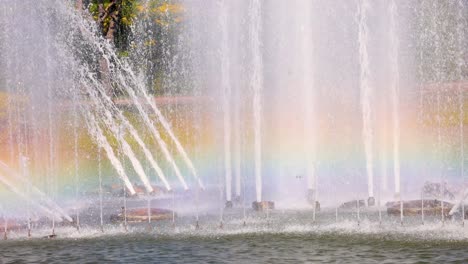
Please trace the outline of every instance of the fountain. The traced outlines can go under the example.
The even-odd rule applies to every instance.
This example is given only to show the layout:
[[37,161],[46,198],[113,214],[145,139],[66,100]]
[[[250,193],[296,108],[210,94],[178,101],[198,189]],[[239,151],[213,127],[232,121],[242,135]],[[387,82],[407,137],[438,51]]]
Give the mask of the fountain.
[[257,210],[261,208],[266,204],[270,207],[269,203],[262,203],[262,122],[262,91],[264,83],[263,82],[263,64],[260,34],[262,33],[261,14],[261,2],[258,0],[251,1],[250,16],[251,21],[249,30],[251,50],[252,54],[251,77],[250,83],[253,94],[253,112],[254,134],[254,167],[256,195],[256,199],[253,204],[253,208]]
[[[131,232],[144,223],[151,233],[156,225],[163,230],[186,230],[202,233],[212,229],[241,230],[245,227],[281,229],[292,219],[318,226],[339,226],[350,219],[360,225],[391,226],[386,230],[396,230],[393,219],[410,226],[434,222],[448,224],[447,218],[466,220],[466,187],[464,144],[465,92],[468,87],[466,72],[466,3],[462,0],[442,2],[436,0],[400,2],[300,0],[290,2],[276,0],[202,1],[139,1],[123,49],[105,37],[82,1],[78,11],[72,1],[40,0],[32,6],[30,1],[2,0],[0,7],[0,225],[5,239],[17,233],[33,237],[56,237],[72,226],[82,233],[97,227],[104,234],[120,223],[125,231]],[[20,12],[29,18],[28,24],[17,16]]]
[[368,205],[372,207],[375,203],[374,195],[373,156],[373,141],[372,114],[371,102],[372,98],[372,88],[369,83],[370,73],[368,45],[369,39],[367,15],[368,15],[370,3],[366,0],[361,0],[358,11],[359,15],[359,29],[358,33],[359,49],[360,79],[360,100],[362,111],[363,132],[362,134],[364,142],[366,165],[368,192]]

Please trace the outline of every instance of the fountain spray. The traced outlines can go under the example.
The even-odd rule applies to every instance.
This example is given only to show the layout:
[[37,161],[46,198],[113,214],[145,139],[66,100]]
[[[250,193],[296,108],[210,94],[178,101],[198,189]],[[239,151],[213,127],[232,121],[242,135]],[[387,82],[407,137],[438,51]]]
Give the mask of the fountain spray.
[[3,237],[3,240],[7,240],[8,238],[7,234],[8,230],[8,223],[5,210],[4,211],[1,205],[0,206],[0,212],[2,212],[2,217],[4,222],[4,226],[0,228],[3,228],[4,233]]
[[235,178],[235,201],[240,204],[241,188],[242,188],[241,184],[241,177],[242,179],[241,170],[241,139],[240,132],[241,128],[240,119],[240,108],[238,104],[239,104],[239,95],[238,93],[236,97],[237,101],[234,112],[234,127],[237,129],[234,129],[234,156]]
[[150,228],[152,214],[151,213],[151,200],[149,192],[147,195],[148,195],[147,202],[147,210],[148,224]]
[[316,174],[315,168],[316,164],[316,141],[317,117],[315,111],[315,84],[314,75],[315,71],[314,64],[314,56],[313,52],[314,48],[312,26],[312,15],[313,4],[307,0],[300,0],[296,8],[301,12],[297,17],[300,28],[298,36],[300,43],[300,58],[301,64],[299,65],[302,71],[300,83],[302,91],[304,118],[303,124],[304,136],[304,152],[307,183],[307,197],[308,201],[313,207],[313,220],[315,221],[316,210],[320,207],[317,197],[317,184],[318,180]]
[[172,193],[171,197],[172,203],[172,225],[174,229],[175,227],[175,212],[176,208],[175,203],[175,193],[172,189],[171,193]]
[[87,109],[83,109],[82,113],[83,112],[86,118],[85,119],[88,126],[89,131],[96,141],[100,147],[102,147],[105,151],[109,160],[117,172],[120,178],[124,183],[127,188],[130,192],[131,195],[134,195],[136,192],[133,186],[125,172],[124,168],[123,168],[122,164],[116,156],[112,148],[99,125],[92,114]]
[[[135,105],[139,112],[145,123],[152,133],[153,136],[156,140],[166,159],[169,164],[171,164],[178,178],[183,184],[186,191],[188,188],[183,177],[181,172],[169,150],[167,145],[162,138],[160,132],[156,129],[155,125],[148,115],[144,110],[141,104],[138,100],[135,93],[132,89],[128,87],[125,91],[129,93],[134,101]],[[125,80],[120,77],[121,83],[125,83]]]
[[[77,97],[77,88],[73,89],[73,133],[74,143],[73,147],[74,153],[74,170],[75,192],[75,198],[78,203],[79,187],[79,174],[78,172],[79,168],[78,145],[78,119],[77,102],[78,104]],[[76,228],[78,232],[80,229],[80,218],[79,209],[75,207],[76,221]]]
[[421,194],[421,218],[422,224],[423,226],[425,222],[424,209],[424,192],[422,189]]
[[[242,205],[243,223],[244,228],[246,225],[246,217],[247,219],[246,210],[246,180],[244,175],[242,178],[242,186],[243,192]],[[245,175],[245,173],[242,174]]]
[[180,142],[174,134],[169,123],[157,107],[155,103],[154,99],[151,99],[145,90],[144,87],[138,86],[140,93],[142,93],[145,100],[147,104],[149,104],[153,111],[156,115],[161,124],[166,131],[169,136],[174,143],[179,153],[190,170],[192,174],[197,181],[200,188],[203,190],[205,189],[204,185],[195,168],[191,160],[185,150],[182,146]]
[[29,199],[27,194],[26,194],[19,190],[19,188],[10,180],[6,177],[1,174],[0,175],[0,182],[4,184],[11,191],[17,195],[22,199],[27,202],[28,202],[32,205],[33,205],[42,211],[51,218],[55,219],[56,217],[59,221],[63,221],[62,216],[51,210],[37,201],[33,199]]
[[[13,85],[8,77],[6,81],[6,86],[8,95],[7,102],[8,124],[7,122],[8,130],[8,141],[9,159],[10,163],[13,163],[15,158],[14,155],[14,141],[13,134],[14,136],[13,125],[13,108],[12,89]],[[12,62],[9,56],[7,56],[5,64],[7,68],[11,68],[12,66]],[[7,8],[7,5],[4,5],[4,16],[5,18],[9,17],[8,10],[14,10],[10,8]],[[6,20],[5,23],[9,22]],[[16,57],[16,52],[15,55]]]
[[[137,86],[136,90],[143,95],[145,101],[157,115],[158,119],[170,137],[174,142],[178,150],[196,178],[199,184],[204,188],[202,183],[196,172],[194,167],[180,143],[173,133],[168,122],[156,106],[154,100],[149,97],[141,80],[140,82],[128,64],[117,56],[113,47],[109,42],[97,37],[99,35],[96,31],[96,26],[91,22],[80,17],[74,18],[80,23],[83,36],[92,43],[102,56],[102,58],[109,68],[111,76],[120,84],[116,87],[120,89],[125,93],[128,94],[146,125],[153,135],[161,149],[166,159],[172,166],[180,180],[183,179],[182,175],[172,156],[167,149],[167,145],[162,139],[160,133],[156,129],[154,124],[149,117],[147,112],[143,109],[142,104],[137,96],[136,92],[133,87]],[[185,189],[189,188],[185,184]]]
[[375,204],[373,183],[374,179],[373,172],[373,147],[372,143],[373,139],[372,116],[371,103],[372,89],[369,82],[370,74],[369,59],[368,46],[369,42],[368,31],[368,21],[367,17],[371,3],[367,0],[359,0],[358,17],[359,17],[358,24],[359,59],[360,67],[360,102],[361,104],[363,128],[362,132],[366,161],[366,167],[368,190],[368,205],[370,206]]
[[[52,116],[53,114],[52,103],[53,97],[52,92],[52,88],[48,82],[47,89],[47,98],[48,103],[47,107],[48,115],[48,141],[49,147],[47,178],[49,182],[50,193],[53,200],[56,199],[56,190],[55,186],[56,182],[56,176],[54,168],[55,154],[54,148],[56,143],[54,137],[54,127],[55,123]],[[55,236],[55,216],[52,216],[52,236]]]
[[[117,59],[116,63],[123,71],[129,75],[129,79],[135,84],[130,87],[136,87],[135,90],[137,92],[143,97],[143,101],[150,106],[152,110],[156,115],[160,123],[171,139],[175,145],[178,152],[181,156],[184,162],[191,172],[193,177],[197,180],[198,184],[203,191],[204,189],[204,185],[195,168],[192,161],[185,150],[180,141],[174,134],[170,124],[161,112],[157,106],[153,98],[150,97],[147,91],[143,81],[139,80],[136,76],[134,72],[131,68],[125,61],[121,60],[116,56],[115,52],[112,52],[113,59]],[[139,102],[137,98],[132,96],[132,99],[135,103]],[[168,10],[164,11],[168,13]]]
[[[240,163],[237,169],[239,174],[242,174],[238,176],[243,178],[241,178],[242,188],[242,211],[243,225],[244,227],[248,224],[246,222],[247,218],[246,207],[247,207],[246,200],[247,202],[246,195],[246,186],[245,165],[243,162],[242,166]],[[241,150],[244,149],[244,145],[241,146],[241,143],[240,138],[241,134],[239,132],[239,146],[238,144],[239,150],[239,155],[240,157]],[[237,130],[243,131],[245,130],[241,129],[240,122]],[[241,136],[245,137],[245,132],[243,132]]]
[[256,202],[259,203],[262,201],[262,123],[262,103],[263,77],[263,67],[261,42],[262,24],[262,15],[261,11],[262,5],[260,0],[251,0],[250,15],[250,43],[252,51],[251,88],[253,91],[253,108],[254,130],[254,145],[255,169]]
[[220,3],[221,7],[220,8],[219,23],[221,27],[221,45],[220,49],[221,71],[221,83],[223,98],[223,104],[224,138],[224,170],[225,178],[226,208],[230,208],[233,206],[232,201],[232,175],[231,152],[231,104],[230,106],[231,97],[230,62],[229,45],[229,39],[228,35],[229,33],[228,14],[229,10],[228,1],[225,0]]
[[8,225],[7,220],[5,215],[5,213],[3,217],[4,219],[4,234],[3,239],[6,240],[8,239],[8,234],[7,236],[8,230]]
[[[127,189],[123,183],[122,182],[123,200],[123,204],[122,211],[124,218],[124,222],[123,224],[125,233],[126,232],[128,232],[127,217]],[[124,170],[128,169],[127,161],[126,160],[124,156],[124,151],[121,144],[120,145],[118,153],[119,160],[121,160],[123,165]],[[119,131],[117,132],[120,138],[122,136],[123,130],[122,132],[122,127],[119,127]]]
[[101,162],[102,162],[101,152],[101,148],[102,147],[98,146],[98,168],[99,188],[99,202],[100,222],[100,226],[101,232],[104,232],[103,213],[103,197],[102,178],[102,166]]
[[18,174],[7,166],[6,164],[1,161],[0,162],[0,168],[4,170],[10,177],[14,177],[14,179],[19,181],[26,185],[27,186],[29,186],[33,194],[39,196],[42,202],[43,201],[49,207],[58,212],[63,217],[70,222],[72,222],[73,221],[71,217],[60,207],[54,202],[45,194],[41,191],[35,186],[27,179]]
[[[463,71],[462,71],[465,61],[463,57],[463,53],[465,48],[464,42],[463,19],[463,12],[465,9],[464,2],[460,0],[458,3],[458,24],[457,28],[458,42],[458,53],[457,78],[460,83],[463,77]],[[464,149],[464,96],[462,87],[463,86],[459,83],[457,85],[459,97],[459,120],[460,154],[460,172],[462,180],[463,186],[465,186],[464,165],[465,160]],[[462,203],[462,226],[466,225],[465,224],[465,202],[463,198]]]
[[338,205],[335,209],[335,222],[338,223]]
[[[221,175],[222,175],[219,171],[218,176],[218,180],[220,200],[218,201],[223,201],[223,187],[224,185],[225,188],[227,183],[225,181],[223,185],[223,178]],[[219,210],[220,210],[220,226],[219,224],[220,229],[223,229],[224,213],[224,209],[225,207],[223,203],[221,202]],[[231,202],[227,200],[226,205],[227,206],[228,206],[227,202]],[[222,170],[221,167],[220,170]],[[232,201],[231,204],[232,206]]]
[[123,153],[128,157],[131,162],[134,169],[143,183],[145,187],[148,192],[152,192],[153,189],[149,180],[140,162],[137,158],[135,154],[125,138],[123,133],[124,127],[118,127],[112,115],[108,109],[104,107],[102,103],[100,103],[96,94],[92,89],[86,86],[89,94],[93,101],[96,108],[101,114],[101,118],[106,126],[114,135],[118,140],[122,149]]
[[[436,98],[437,104],[437,131],[438,137],[437,135],[438,141],[437,139],[438,149],[439,153],[442,154],[442,145],[441,124],[440,110],[441,104],[441,96],[439,91],[437,88],[437,96],[436,94],[437,100]],[[445,189],[444,186],[442,167],[442,163],[439,167],[440,181],[441,186],[440,187],[441,208],[441,216],[442,224],[445,224],[444,205],[444,200],[443,202],[444,197],[444,193]]]
[[357,225],[360,226],[360,202],[359,198],[357,199],[356,200],[356,205],[357,207],[356,206],[357,214]]
[[383,176],[382,174],[379,178],[378,190],[377,204],[378,210],[379,222],[379,226],[383,225],[382,224],[382,214],[381,201],[381,197],[383,181],[383,179],[382,181]]
[[124,227],[124,231],[127,232],[128,232],[127,219],[127,202],[126,198],[127,194],[127,189],[122,183],[123,193],[123,204],[122,211],[124,218],[124,224],[123,222]]
[[397,23],[398,9],[395,0],[390,1],[390,28],[389,32],[390,36],[390,52],[389,52],[391,80],[392,110],[393,132],[393,168],[395,183],[394,181],[395,189],[395,195],[400,199],[400,219],[402,225],[403,223],[403,204],[401,194],[400,165],[400,131],[399,108],[399,82],[400,76],[398,55],[399,57],[399,38],[396,31],[398,26]]
[[[100,107],[107,117],[116,116],[121,123],[127,129],[138,144],[144,152],[145,156],[150,163],[153,169],[154,169],[168,191],[172,190],[171,188],[161,168],[160,168],[152,154],[134,127],[123,114],[121,110],[116,107],[112,100],[105,92],[102,86],[96,79],[95,76],[88,75],[88,79],[90,79],[93,85],[98,90],[100,97],[96,92],[89,88],[88,87],[88,92],[92,95],[91,99],[93,100],[97,107]],[[186,189],[187,187],[184,179],[182,177],[181,182]],[[83,73],[87,71],[84,68]],[[111,123],[112,118],[110,118]]]
[[[439,163],[440,191],[441,207],[441,220],[443,225],[445,224],[444,205],[444,191],[443,166],[442,162],[443,154],[442,144],[441,117],[441,97],[440,90],[438,87],[436,90],[436,110],[437,116],[436,114],[437,132],[437,148],[439,159],[441,160]],[[440,42],[439,35],[437,33],[434,40],[435,45],[435,49],[434,53],[437,59],[441,58],[440,57]],[[437,27],[438,8],[433,11],[437,13],[432,14],[431,20],[431,26],[434,31]],[[436,66],[441,62],[438,61],[433,63],[432,67],[434,67],[437,69],[435,74],[436,82],[440,82],[441,79],[439,71]],[[435,6],[438,3],[434,2]]]
[[[31,237],[31,216],[30,207],[31,193],[31,189],[29,184],[27,184],[26,189],[27,189],[26,193],[27,201],[27,223],[28,233],[28,237]],[[29,179],[28,162],[28,158],[24,156],[20,156],[19,159],[19,163],[21,167],[22,175],[25,179]]]

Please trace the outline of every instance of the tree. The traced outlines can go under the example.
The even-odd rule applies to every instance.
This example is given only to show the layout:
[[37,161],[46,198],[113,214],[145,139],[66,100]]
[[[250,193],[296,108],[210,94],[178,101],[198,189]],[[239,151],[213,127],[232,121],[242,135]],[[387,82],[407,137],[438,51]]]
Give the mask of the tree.
[[119,51],[126,50],[128,46],[128,37],[131,31],[130,27],[136,18],[138,10],[137,7],[137,0],[80,0],[88,7],[91,14],[98,24],[104,37],[115,44],[116,47]]
[[[119,56],[130,56],[136,68],[141,71],[146,75],[150,93],[156,91],[161,92],[161,80],[168,78],[171,66],[167,64],[174,63],[172,57],[176,57],[177,36],[181,33],[179,24],[182,20],[184,12],[182,5],[175,0],[151,0],[147,1],[135,0],[76,0],[76,7],[81,10],[85,7],[91,16],[99,26],[102,36],[115,46]],[[98,62],[99,74],[105,88],[109,95],[114,94],[107,61],[102,57]],[[131,31],[135,28],[135,32]]]

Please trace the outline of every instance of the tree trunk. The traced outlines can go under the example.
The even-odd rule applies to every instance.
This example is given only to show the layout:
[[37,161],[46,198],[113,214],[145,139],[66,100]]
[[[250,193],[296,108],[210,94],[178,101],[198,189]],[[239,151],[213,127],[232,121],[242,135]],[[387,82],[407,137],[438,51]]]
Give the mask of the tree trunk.
[[110,20],[106,35],[106,39],[113,43],[114,43],[115,37],[116,17],[118,17],[114,14],[112,14]]
[[[116,21],[115,18],[118,16],[115,14],[116,6],[116,0],[113,0],[105,9],[104,7],[103,0],[100,0],[98,4],[98,23],[101,29],[102,34],[108,41],[112,43],[114,42]],[[100,77],[102,81],[105,91],[108,96],[112,97],[113,93],[110,71],[108,63],[105,58],[101,57],[99,60]],[[106,18],[110,18],[108,27],[106,29],[104,25]]]
[[[112,44],[114,44],[115,37],[116,31],[116,27],[119,22],[120,18],[120,0],[112,0],[108,6],[104,8],[104,0],[98,0],[98,20],[97,22],[100,28],[102,35]],[[111,97],[113,96],[113,91],[112,84],[111,75],[108,62],[104,57],[101,57],[98,62],[100,78],[104,89],[107,95]],[[76,8],[81,12],[83,9],[83,0],[76,0]],[[105,23],[107,18],[109,23],[106,28]]]

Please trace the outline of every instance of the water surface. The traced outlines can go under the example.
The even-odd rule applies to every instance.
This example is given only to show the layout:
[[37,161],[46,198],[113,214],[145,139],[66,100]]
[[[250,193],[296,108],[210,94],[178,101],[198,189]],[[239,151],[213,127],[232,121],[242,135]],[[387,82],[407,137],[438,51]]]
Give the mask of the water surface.
[[91,238],[64,239],[46,240],[36,239],[28,241],[4,241],[0,243],[0,255],[3,263],[58,263],[62,262],[99,263],[107,262],[118,263],[305,263],[335,263],[460,263],[468,262],[468,241],[432,240],[419,239],[415,240],[402,237],[397,239],[383,235],[357,234],[322,234],[306,233],[302,234],[262,233],[199,236],[195,235],[178,235],[170,236],[162,235],[134,234],[106,236]]

